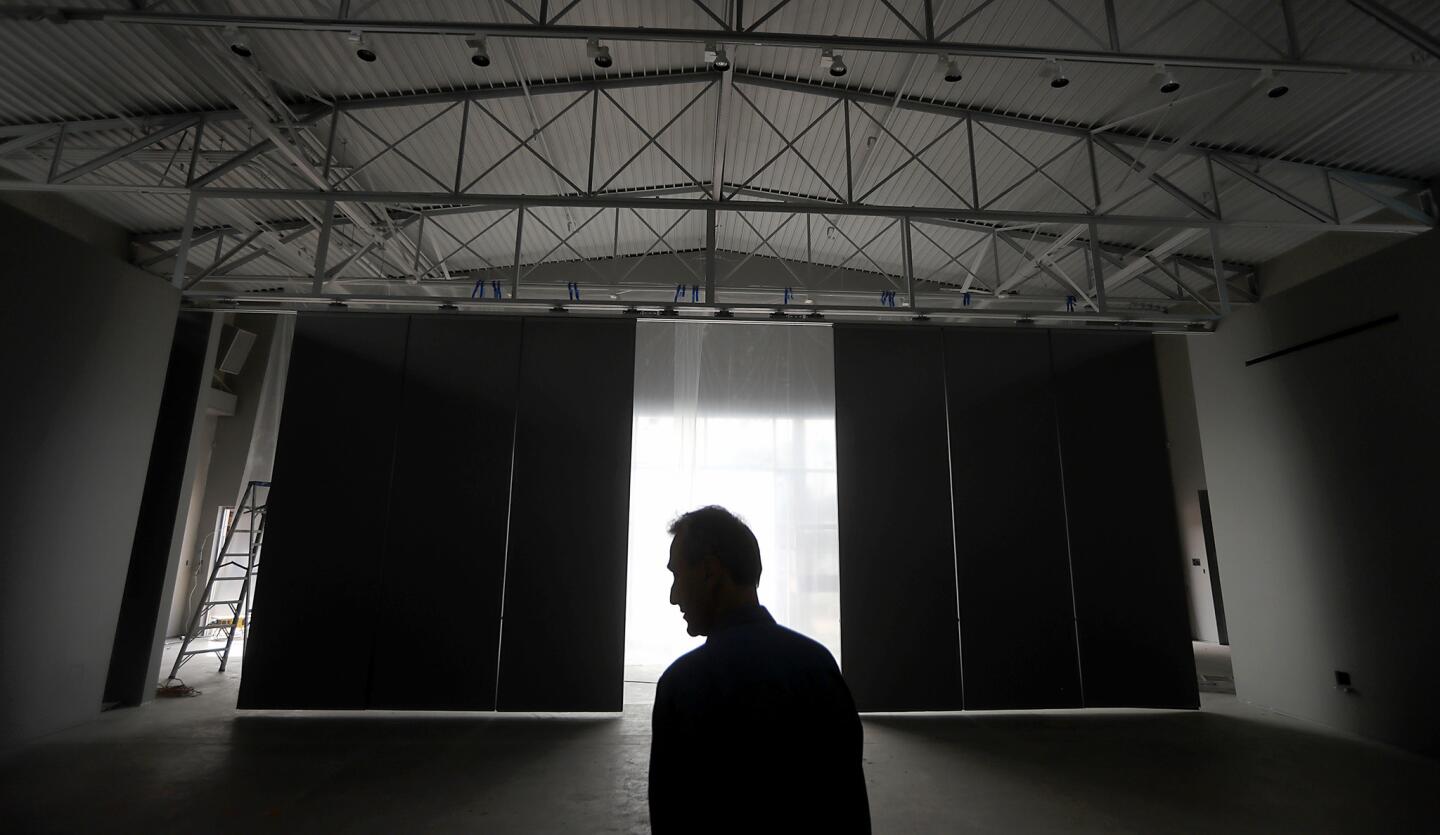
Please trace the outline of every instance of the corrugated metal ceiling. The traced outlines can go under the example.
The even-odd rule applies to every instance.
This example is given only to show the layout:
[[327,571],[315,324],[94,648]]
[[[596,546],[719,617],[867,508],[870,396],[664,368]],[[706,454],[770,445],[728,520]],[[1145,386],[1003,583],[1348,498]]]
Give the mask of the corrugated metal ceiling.
[[[731,43],[731,61],[742,71],[1089,127],[1127,118],[1124,131],[1172,138],[1193,133],[1199,145],[1418,179],[1439,176],[1440,76],[1284,74],[1287,97],[1266,98],[1251,71],[1175,67],[1183,92],[1169,100],[1152,88],[1150,67],[1066,62],[1070,86],[1056,91],[1036,77],[1037,61],[965,57],[963,81],[946,83],[934,55],[846,52],[850,75],[836,81],[819,69],[816,50]],[[596,151],[590,156],[591,104],[582,93],[533,95],[534,118],[549,125],[534,152],[515,146],[534,129],[525,98],[493,99],[470,106],[429,104],[348,114],[336,133],[340,167],[361,189],[443,191],[456,183],[489,193],[554,194],[589,188],[638,189],[709,182],[714,165],[718,84],[700,82],[610,91],[595,104]],[[257,67],[291,103],[448,91],[701,68],[699,44],[611,41],[614,69],[599,72],[576,40],[490,38],[491,67],[474,68],[462,37],[366,35],[379,61],[360,63],[342,32],[245,31]],[[159,114],[232,107],[224,85],[183,61],[175,39],[200,42],[195,31],[126,24],[78,23],[11,23],[0,27],[0,125]],[[835,99],[739,82],[731,92],[722,128],[727,183],[834,200],[845,192],[844,112]],[[856,194],[881,205],[960,207],[971,201],[971,161],[963,123],[946,116],[867,104],[851,108]],[[1052,133],[977,124],[973,168],[982,207],[1085,212],[1094,199],[1081,143]],[[1277,3],[1118,0],[1119,39],[1126,48],[1193,56],[1283,56],[1287,37]],[[1103,48],[1107,37],[1101,1],[1061,4],[1073,20],[1045,0],[937,1],[937,30],[965,20],[949,37],[966,42],[1077,49]],[[679,213],[607,211],[557,249],[557,240],[596,214],[594,210],[546,209],[528,226],[522,259],[596,258],[644,252]],[[808,237],[801,218],[776,231],[767,244],[784,257],[888,271],[900,263],[898,236],[879,218],[812,219]],[[1340,0],[1306,3],[1296,31],[1309,60],[1417,62],[1416,48]],[[871,37],[907,37],[905,24],[878,2],[795,0],[764,20],[762,32],[817,31]],[[563,20],[569,24],[700,28],[714,24],[695,3],[582,0]],[[486,229],[499,211],[436,218],[434,236],[467,242],[451,264],[457,270],[513,258],[514,215]],[[174,229],[184,216],[184,196],[95,194],[82,200],[137,233]],[[376,18],[525,20],[507,4],[380,0],[359,13]],[[1229,218],[1302,218],[1295,209],[1219,170],[1213,185]],[[916,244],[916,272],[964,276],[951,257],[983,238],[980,233],[926,226],[930,238]],[[1227,259],[1264,261],[1306,239],[1307,232],[1229,231],[1222,242]],[[236,213],[277,222],[314,218],[314,206],[252,203],[201,208],[201,224],[233,223]],[[786,220],[781,215],[723,217],[719,247],[748,253]],[[329,14],[330,4],[239,0],[175,5],[197,11],[266,15]],[[159,153],[144,161],[107,166],[87,181],[154,185],[169,167]],[[1308,170],[1276,164],[1264,175],[1321,207],[1331,199]],[[1210,195],[1209,173],[1191,156],[1171,160],[1162,173],[1191,194]],[[282,161],[229,174],[219,185],[301,185]],[[1179,214],[1187,209],[1152,187],[1124,202],[1126,214]],[[702,219],[693,212],[668,231],[664,248],[693,249],[705,245]],[[204,152],[232,151],[253,141],[240,122],[206,131]],[[134,133],[93,134],[65,149],[71,164],[133,138]],[[1440,3],[1390,0],[1389,6],[1431,32],[1440,29]],[[1137,176],[1103,152],[1099,158],[1102,203]],[[1105,240],[1137,246],[1167,238],[1165,230],[1105,228]],[[23,174],[43,177],[52,149],[44,144],[12,165]],[[1333,195],[1342,215],[1360,210],[1365,200],[1341,187]],[[1011,251],[999,252],[1002,275],[1024,263]],[[467,140],[464,162],[454,163],[463,118]],[[892,4],[917,21],[922,3]],[[768,12],[774,2],[747,5],[752,19]],[[695,100],[650,146],[645,142]],[[400,136],[399,153],[375,155]]]

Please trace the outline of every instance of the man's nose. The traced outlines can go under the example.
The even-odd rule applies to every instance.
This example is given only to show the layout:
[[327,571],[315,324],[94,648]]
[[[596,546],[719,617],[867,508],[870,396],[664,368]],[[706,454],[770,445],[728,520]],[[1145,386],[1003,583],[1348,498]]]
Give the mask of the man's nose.
[[669,601],[671,605],[678,605],[678,602],[676,598],[676,589],[673,583],[669,595]]

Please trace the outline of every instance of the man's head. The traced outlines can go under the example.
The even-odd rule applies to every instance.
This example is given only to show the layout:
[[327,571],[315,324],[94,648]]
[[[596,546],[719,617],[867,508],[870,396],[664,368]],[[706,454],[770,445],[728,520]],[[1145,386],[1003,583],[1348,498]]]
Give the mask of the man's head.
[[673,575],[670,603],[679,606],[686,621],[689,635],[709,635],[717,616],[730,609],[757,603],[756,590],[761,572],[761,562],[758,543],[750,528],[737,517],[720,506],[708,506],[682,515],[670,524],[669,531],[673,536],[667,568]]

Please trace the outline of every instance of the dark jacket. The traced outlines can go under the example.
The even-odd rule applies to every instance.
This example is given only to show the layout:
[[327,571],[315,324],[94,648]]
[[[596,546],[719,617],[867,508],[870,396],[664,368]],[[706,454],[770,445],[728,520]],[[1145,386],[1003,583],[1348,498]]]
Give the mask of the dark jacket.
[[702,646],[677,659],[659,680],[654,711],[648,796],[654,833],[794,831],[799,832],[870,832],[869,812],[862,763],[862,727],[849,691],[830,652],[813,640],[777,624],[762,606],[727,612]]

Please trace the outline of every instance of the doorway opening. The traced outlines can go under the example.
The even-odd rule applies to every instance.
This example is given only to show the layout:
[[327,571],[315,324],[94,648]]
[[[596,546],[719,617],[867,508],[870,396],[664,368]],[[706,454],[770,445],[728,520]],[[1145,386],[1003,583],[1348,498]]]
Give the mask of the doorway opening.
[[[266,314],[226,314],[219,324],[222,330],[214,364],[204,394],[205,419],[198,430],[201,434],[195,478],[187,498],[181,552],[172,597],[164,613],[167,622],[157,681],[165,685],[197,610],[205,600],[207,581],[217,562],[244,560],[234,554],[248,552],[250,533],[243,518],[229,542],[229,556],[222,558],[227,533],[249,482],[270,481],[295,321],[294,316]],[[202,612],[196,639],[190,645],[191,651],[223,648],[227,634],[219,625],[233,616],[238,619],[225,675],[238,675],[244,652],[249,610],[259,582],[258,569],[250,584],[245,611],[235,613],[224,605]],[[211,678],[218,673],[218,653],[193,655],[176,673],[181,678]],[[209,599],[234,598],[241,583],[233,581],[217,583]],[[243,576],[244,570],[222,566],[220,578]]]
[[688,635],[678,609],[669,604],[668,523],[686,511],[715,503],[738,515],[752,528],[761,546],[762,567],[758,596],[777,622],[819,641],[840,661],[839,561],[832,333],[827,326],[641,321],[637,328],[625,644],[626,704],[652,703],[658,677],[673,660],[704,642]]

